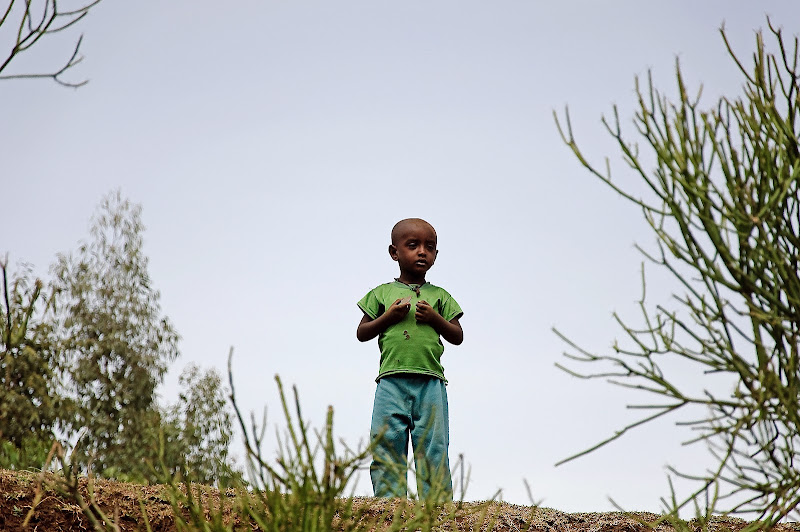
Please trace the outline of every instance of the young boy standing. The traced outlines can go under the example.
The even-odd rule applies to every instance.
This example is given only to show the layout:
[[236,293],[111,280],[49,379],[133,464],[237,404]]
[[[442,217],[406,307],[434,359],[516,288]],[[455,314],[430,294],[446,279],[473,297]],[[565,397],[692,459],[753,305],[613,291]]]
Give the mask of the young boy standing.
[[406,485],[408,442],[411,435],[417,474],[418,491],[426,498],[433,484],[442,489],[441,498],[452,499],[452,485],[448,457],[449,435],[448,407],[443,366],[440,361],[444,348],[441,338],[456,346],[463,342],[463,332],[459,320],[463,313],[457,302],[443,289],[426,282],[425,275],[433,265],[438,253],[436,232],[430,224],[420,219],[412,218],[399,221],[392,230],[389,254],[399,264],[400,276],[393,282],[380,285],[365,295],[358,303],[364,314],[357,328],[357,338],[363,342],[379,337],[380,361],[370,434],[374,445],[373,460],[370,471],[375,497],[407,497]]

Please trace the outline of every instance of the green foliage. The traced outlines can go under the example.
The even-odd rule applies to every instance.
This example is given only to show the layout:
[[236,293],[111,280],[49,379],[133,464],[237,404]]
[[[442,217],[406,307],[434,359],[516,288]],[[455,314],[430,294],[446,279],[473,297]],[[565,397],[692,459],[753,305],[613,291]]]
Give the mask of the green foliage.
[[[599,371],[581,376],[604,379],[657,396],[656,404],[635,405],[652,412],[591,450],[616,439],[628,429],[677,411],[686,411],[698,440],[708,444],[714,458],[713,469],[686,477],[699,481],[699,488],[685,500],[669,505],[675,508],[704,499],[709,507],[724,503],[726,511],[753,512],[770,524],[791,513],[800,503],[800,473],[796,466],[800,449],[800,282],[798,271],[800,252],[800,74],[797,38],[788,43],[781,31],[769,25],[778,52],[769,54],[759,31],[750,68],[737,58],[722,31],[723,40],[745,83],[742,97],[722,98],[709,109],[701,109],[698,98],[691,97],[677,66],[678,100],[670,101],[649,82],[644,90],[637,82],[638,106],[634,124],[644,151],[622,134],[616,107],[613,121],[603,121],[635,177],[644,183],[650,198],[642,198],[611,179],[610,170],[599,170],[585,158],[573,136],[568,114],[561,135],[583,166],[619,194],[640,207],[657,240],[656,252],[643,252],[650,261],[670,273],[680,288],[670,301],[651,308],[642,299],[643,326],[630,326],[617,316],[629,345],[616,344],[611,355],[595,354],[569,343],[580,353],[570,358],[604,367]],[[692,390],[674,364],[677,359],[734,385],[722,391],[707,380],[702,390]]]
[[0,442],[0,469],[20,470],[41,469],[46,462],[48,453],[52,445],[52,441],[48,441],[45,436],[29,436],[23,439],[19,444],[8,440]]
[[151,287],[147,267],[147,260],[142,251],[141,208],[123,199],[117,191],[105,197],[91,227],[92,241],[81,245],[75,256],[62,254],[53,268],[55,295],[61,349],[68,365],[69,389],[75,405],[74,416],[69,424],[70,434],[86,431],[86,464],[91,454],[96,472],[106,477],[145,480],[151,475],[145,458],[153,455],[162,418],[156,404],[155,389],[162,381],[169,364],[177,357],[178,336],[167,318],[160,315],[159,293]]
[[[42,314],[36,310],[45,306],[42,283],[38,280],[32,280],[30,269],[24,268],[9,280],[6,262],[0,260],[0,272],[2,276],[2,302],[0,306],[0,440],[12,444],[3,447],[5,456],[9,457],[15,453],[12,448],[19,450],[33,438],[47,438],[56,425],[58,418],[57,411],[60,401],[57,387],[58,361],[54,348],[50,324],[40,319]],[[25,467],[29,465],[13,461],[16,465]]]
[[163,435],[162,465],[174,473],[181,471],[191,472],[191,478],[196,482],[207,484],[218,483],[224,487],[242,475],[234,469],[228,452],[233,433],[233,419],[228,407],[228,400],[218,372],[213,369],[203,371],[196,364],[191,364],[184,369],[179,379],[181,390],[178,403],[166,409],[162,427]]
[[234,470],[228,455],[232,431],[232,416],[227,407],[225,391],[218,373],[189,365],[179,380],[183,390],[177,405],[162,407],[156,403],[155,388],[161,383],[169,365],[177,356],[177,335],[167,319],[160,315],[159,294],[151,287],[142,246],[141,208],[126,201],[118,192],[105,197],[91,227],[92,240],[81,245],[75,256],[61,255],[52,269],[55,278],[47,288],[26,269],[9,278],[5,261],[0,263],[3,276],[0,311],[0,466],[41,469],[54,439],[83,442],[72,450],[71,463],[85,472],[91,467],[98,476],[128,481],[153,482],[157,477],[153,468],[159,457],[174,471],[190,468],[199,482],[225,482],[241,474]]

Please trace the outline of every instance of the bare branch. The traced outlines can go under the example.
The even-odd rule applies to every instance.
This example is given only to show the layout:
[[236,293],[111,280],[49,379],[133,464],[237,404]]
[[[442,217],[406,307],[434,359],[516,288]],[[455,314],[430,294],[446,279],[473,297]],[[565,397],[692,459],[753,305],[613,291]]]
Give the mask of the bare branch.
[[57,0],[43,0],[39,2],[32,0],[11,0],[6,10],[0,18],[0,32],[17,20],[13,43],[4,60],[0,61],[0,80],[50,78],[62,86],[76,88],[85,85],[88,80],[76,82],[68,81],[63,78],[64,74],[81,62],[80,49],[83,35],[79,36],[72,53],[68,60],[59,68],[51,72],[11,74],[2,74],[12,62],[16,62],[23,54],[47,36],[64,31],[76,25],[88,15],[90,10],[99,4],[102,0],[92,0],[75,9],[61,11]]

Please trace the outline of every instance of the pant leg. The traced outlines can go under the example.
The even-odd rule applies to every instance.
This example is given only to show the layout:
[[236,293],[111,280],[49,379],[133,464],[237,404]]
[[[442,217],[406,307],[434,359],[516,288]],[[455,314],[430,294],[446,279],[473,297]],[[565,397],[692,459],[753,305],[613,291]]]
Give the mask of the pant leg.
[[370,434],[371,441],[373,445],[373,460],[370,467],[370,475],[374,491],[375,497],[407,497],[407,463],[409,427],[411,423],[410,397],[400,378],[387,377],[379,380],[375,395]]
[[446,388],[444,382],[437,378],[423,378],[419,379],[412,419],[411,435],[417,473],[418,490],[421,497],[425,499],[432,497],[438,500],[452,500],[452,482],[450,470],[448,450],[449,446],[449,414]]

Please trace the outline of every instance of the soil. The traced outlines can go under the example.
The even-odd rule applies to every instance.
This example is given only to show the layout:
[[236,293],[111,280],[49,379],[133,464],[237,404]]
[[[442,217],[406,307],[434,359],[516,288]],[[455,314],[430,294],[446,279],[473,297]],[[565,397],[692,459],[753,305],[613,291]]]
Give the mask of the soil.
[[[49,532],[94,530],[89,514],[92,503],[104,513],[109,523],[113,522],[122,531],[143,531],[164,532],[178,530],[167,490],[162,486],[149,486],[100,480],[90,483],[85,477],[79,480],[73,491],[55,476],[42,476],[34,473],[0,470],[0,531],[27,530]],[[492,530],[496,531],[579,532],[633,532],[653,530],[644,523],[656,521],[659,516],[649,512],[626,513],[566,513],[546,508],[521,506],[498,502],[488,503],[464,503],[464,510],[455,521],[448,521],[438,530],[465,531]],[[226,508],[224,521],[232,525],[235,530],[259,530],[255,526],[241,522],[232,510],[234,494],[201,486],[205,507]],[[401,501],[388,499],[356,498],[353,505],[366,513],[363,519],[379,522],[389,520],[385,516],[393,516]],[[749,524],[742,519],[719,517],[712,520],[709,527],[714,532],[737,532]],[[774,527],[779,532],[800,531],[800,523],[785,523]],[[663,522],[654,529],[659,532],[668,532],[674,529]],[[80,508],[79,499],[87,506],[88,513]],[[697,523],[689,522],[689,528],[698,529]]]

